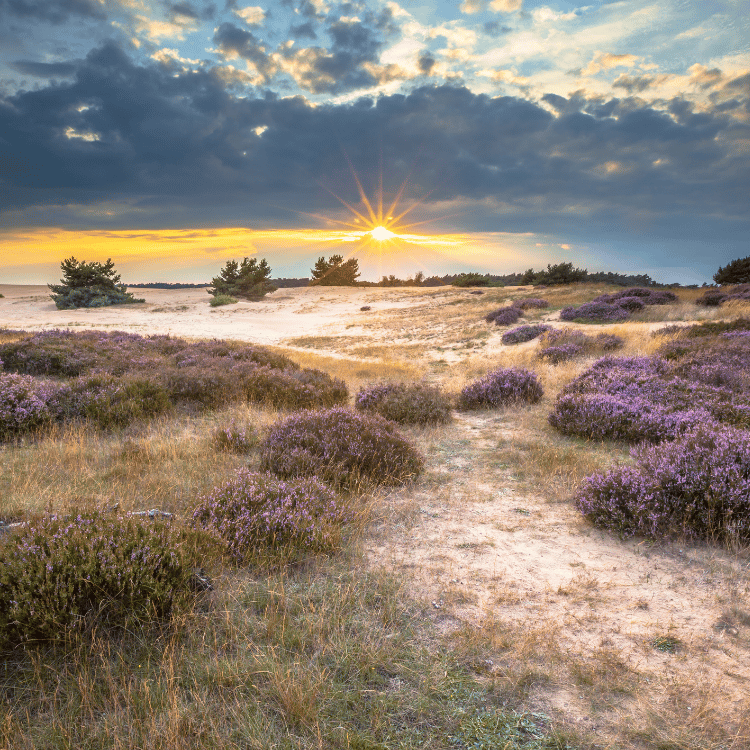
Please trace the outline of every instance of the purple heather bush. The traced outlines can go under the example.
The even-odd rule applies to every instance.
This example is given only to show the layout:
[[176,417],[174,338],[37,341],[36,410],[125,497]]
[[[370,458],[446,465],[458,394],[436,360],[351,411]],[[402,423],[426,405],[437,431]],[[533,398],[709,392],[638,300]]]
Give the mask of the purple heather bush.
[[537,356],[542,359],[554,364],[570,360],[580,356],[600,354],[624,347],[624,340],[619,336],[604,333],[593,336],[574,329],[553,329],[544,333],[541,337]]
[[563,433],[587,438],[658,442],[675,438],[702,423],[750,428],[750,337],[723,338],[721,328],[718,333],[688,339],[683,335],[662,345],[656,357],[619,358],[604,357],[562,390],[548,421]]
[[69,379],[72,390],[60,413],[63,418],[89,418],[102,427],[123,426],[136,419],[148,418],[179,405],[194,408],[214,408],[239,401],[249,400],[287,408],[306,408],[344,403],[349,399],[345,383],[317,370],[303,369],[287,358],[259,347],[216,340],[192,343],[166,336],[144,337],[131,333],[90,331],[80,332],[53,330],[25,336],[20,340],[0,345],[5,370],[30,375],[51,375]]
[[669,304],[678,300],[677,296],[673,292],[647,288],[633,287],[611,294],[604,294],[594,299],[594,302],[601,302],[617,304],[620,300],[628,298],[637,298],[641,300],[644,305],[658,305]]
[[489,313],[485,317],[485,321],[489,323],[492,322],[499,326],[511,325],[517,322],[519,318],[523,314],[521,309],[515,306],[505,306]]
[[603,474],[596,474],[584,480],[578,492],[576,503],[580,511],[596,525],[626,536],[637,534],[658,538],[675,535],[745,543],[750,540],[750,433],[732,428],[702,425],[671,442],[640,447],[633,451],[635,466],[619,466]]
[[28,376],[0,372],[0,440],[11,439],[22,434],[51,424],[60,419],[64,411],[64,405],[69,398],[70,389],[67,385],[46,381]]
[[616,304],[602,301],[597,302],[593,301],[581,305],[577,307],[572,306],[564,308],[560,311],[560,319],[564,321],[607,322],[619,322],[628,318],[631,313]]
[[339,538],[340,529],[351,517],[337,494],[327,485],[315,477],[308,477],[284,480],[268,473],[254,472],[241,467],[234,477],[202,498],[192,518],[197,525],[214,530],[226,541],[229,553],[239,563],[245,562],[260,550],[284,548],[287,553],[307,553],[328,550],[335,546]]
[[471,409],[501,407],[521,403],[536,403],[542,398],[543,390],[536,373],[522,368],[501,368],[491,372],[463,388],[459,397],[459,408],[467,410]]
[[544,324],[535,324],[533,325],[525,325],[517,327],[505,332],[501,338],[503,344],[509,345],[527,342],[537,338],[547,331],[551,330],[551,326]]
[[547,300],[539,298],[527,298],[516,300],[511,305],[521,310],[534,309],[543,309],[549,307],[549,303]]
[[341,407],[301,411],[277,422],[270,430],[262,446],[262,468],[284,478],[315,475],[338,486],[355,486],[361,479],[378,484],[395,485],[402,484],[418,476],[423,468],[423,459],[416,449],[398,432],[394,423],[376,414],[366,414]]
[[616,300],[615,304],[631,313],[640,311],[644,309],[646,305],[639,297],[631,296],[633,297],[623,297]]
[[167,617],[188,599],[191,570],[182,555],[179,534],[162,521],[105,516],[96,512],[73,516],[49,516],[10,535],[0,547],[0,641],[6,646],[41,640],[64,640],[73,631],[80,630],[91,624],[122,626],[149,619]]
[[404,424],[435,424],[451,422],[451,399],[437,387],[422,383],[381,383],[370,385],[361,389],[355,398],[355,405],[358,410],[378,414],[392,421]]

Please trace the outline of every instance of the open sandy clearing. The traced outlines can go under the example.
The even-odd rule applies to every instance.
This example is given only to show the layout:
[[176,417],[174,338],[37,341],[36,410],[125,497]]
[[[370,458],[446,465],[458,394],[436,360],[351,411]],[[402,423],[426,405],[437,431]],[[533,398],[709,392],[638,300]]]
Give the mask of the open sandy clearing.
[[[419,484],[378,497],[375,528],[366,548],[369,564],[401,571],[415,599],[471,667],[524,701],[529,708],[555,714],[558,720],[590,729],[606,747],[639,747],[639,731],[666,748],[750,748],[750,560],[747,549],[732,553],[705,545],[649,544],[640,539],[623,541],[588,526],[571,505],[575,484],[563,474],[550,484],[536,465],[552,443],[563,450],[590,454],[595,448],[559,437],[545,422],[555,389],[575,374],[575,369],[548,368],[541,373],[548,396],[524,415],[516,411],[463,414],[446,428],[411,433],[428,457],[428,472]],[[36,330],[59,327],[104,328],[202,338],[225,338],[279,345],[329,358],[328,370],[336,375],[336,358],[409,360],[426,378],[453,388],[494,365],[514,362],[532,366],[534,342],[516,347],[502,347],[501,330],[481,320],[486,311],[528,291],[496,289],[480,296],[454,289],[283,289],[263,301],[210,309],[205,290],[132,290],[147,303],[117,308],[58,312],[44,288],[0,285],[0,326]],[[633,324],[631,352],[643,343],[646,331],[660,323]],[[711,740],[721,732],[730,739],[720,746]],[[621,449],[604,447],[616,458],[624,455]],[[555,317],[540,312],[533,320]]]

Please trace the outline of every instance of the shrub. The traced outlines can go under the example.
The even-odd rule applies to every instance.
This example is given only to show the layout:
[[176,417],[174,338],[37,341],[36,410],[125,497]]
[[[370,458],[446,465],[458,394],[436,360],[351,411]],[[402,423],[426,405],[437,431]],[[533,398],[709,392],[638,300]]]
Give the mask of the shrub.
[[624,346],[624,340],[619,336],[604,333],[591,336],[575,329],[553,329],[546,332],[541,336],[540,345],[537,356],[554,364],[572,359],[579,356],[598,354],[615,350]]
[[719,422],[750,427],[750,401],[748,394],[750,355],[750,340],[744,339],[717,342],[709,347],[705,341],[683,342],[669,342],[660,349],[671,351],[672,360],[655,357],[618,358],[604,357],[562,390],[549,417],[550,424],[564,433],[592,439],[647,440],[654,442],[674,438],[702,423],[712,424]]
[[596,525],[629,536],[636,533],[657,538],[676,534],[702,538],[716,538],[726,541],[747,541],[750,537],[750,434],[741,430],[700,426],[671,443],[640,448],[634,451],[635,467],[618,467],[603,474],[595,474],[584,481],[578,492],[576,503],[580,511]]
[[211,298],[209,303],[211,307],[215,307],[238,303],[238,299],[237,298],[227,294],[217,294]]
[[510,325],[517,322],[523,313],[518,307],[512,306],[507,306],[488,313],[485,317],[485,321],[489,323],[494,322],[499,326]]
[[669,291],[638,287],[630,287],[630,288],[611,294],[604,294],[597,297],[592,301],[597,302],[602,302],[612,304],[618,304],[622,300],[635,298],[640,300],[643,305],[659,305],[672,303],[678,299],[674,293]]
[[695,301],[697,305],[709,307],[719,307],[728,298],[728,294],[719,290],[707,290],[702,296],[697,298]]
[[538,337],[547,331],[551,330],[551,326],[543,324],[538,324],[534,325],[526,325],[515,328],[508,331],[503,334],[501,339],[503,344],[510,345],[530,341]]
[[118,283],[121,277],[115,272],[113,261],[109,258],[104,265],[97,262],[87,263],[83,261],[79,262],[72,256],[61,263],[63,278],[59,285],[48,285],[52,292],[51,296],[58,309],[68,309],[84,307],[99,307],[125,303],[137,303],[146,301],[142,299],[135,299],[132,294],[127,293],[125,284]]
[[192,516],[196,524],[216,531],[226,540],[229,552],[238,563],[246,562],[261,547],[300,552],[315,552],[331,549],[338,541],[338,530],[350,517],[337,494],[317,478],[309,477],[285,481],[267,473],[254,472],[241,467],[234,477],[203,498]]
[[121,626],[141,620],[167,617],[186,600],[189,592],[190,571],[180,553],[178,534],[160,520],[145,521],[131,517],[112,518],[94,512],[70,517],[49,516],[11,536],[0,548],[0,639],[11,645],[38,640],[63,640],[69,632],[82,629],[94,618],[98,624]]
[[404,424],[427,424],[446,423],[451,420],[451,400],[437,388],[423,383],[384,383],[371,385],[361,389],[355,399],[355,405],[358,410],[376,413],[392,421]]
[[[227,261],[217,277],[212,278],[211,287],[206,291],[214,297],[210,305],[215,306],[236,302],[238,297],[254,301],[261,299],[267,294],[278,289],[270,283],[271,270],[266,260],[262,259],[259,264],[255,258],[251,259],[245,257],[240,264],[234,260]],[[221,297],[225,301],[215,301],[220,299]]]
[[560,319],[566,321],[607,322],[616,322],[624,320],[628,318],[630,314],[628,311],[617,305],[602,301],[598,302],[593,301],[576,307],[567,307],[562,309],[560,313]]
[[67,397],[70,390],[68,386],[39,380],[30,376],[5,373],[0,373],[0,440],[6,440],[47,425],[61,418]]
[[515,300],[511,305],[521,310],[534,309],[543,309],[549,307],[549,303],[547,300],[539,298],[524,298],[526,299]]
[[265,366],[236,364],[231,372],[246,398],[250,401],[268,404],[280,408],[298,409],[338,405],[346,403],[349,397],[348,389],[343,381],[332,377],[326,373],[315,369],[289,370],[280,370]]
[[644,309],[646,305],[644,303],[639,297],[633,296],[618,298],[615,304],[631,313],[640,311]]
[[522,402],[535,403],[539,401],[544,393],[535,373],[521,368],[513,368],[505,369],[501,368],[490,372],[482,378],[475,381],[463,388],[459,397],[459,408],[466,409],[473,409],[487,407],[500,407]]
[[396,485],[405,483],[420,474],[423,468],[423,459],[417,451],[396,429],[393,423],[378,415],[355,412],[343,407],[336,407],[324,410],[306,410],[283,419],[271,428],[262,446],[262,468],[272,472],[283,478],[316,475],[337,485],[354,485],[362,478],[378,484]]
[[124,427],[139,419],[147,419],[170,410],[172,406],[169,392],[162,382],[132,375],[116,378],[109,375],[98,375],[84,376],[72,382],[69,398],[66,403],[65,416],[70,418],[83,417],[89,419],[102,429]]
[[213,443],[218,450],[235,453],[246,453],[250,451],[258,444],[259,440],[257,432],[253,426],[248,424],[241,424],[231,421],[228,425],[215,428],[212,434]]

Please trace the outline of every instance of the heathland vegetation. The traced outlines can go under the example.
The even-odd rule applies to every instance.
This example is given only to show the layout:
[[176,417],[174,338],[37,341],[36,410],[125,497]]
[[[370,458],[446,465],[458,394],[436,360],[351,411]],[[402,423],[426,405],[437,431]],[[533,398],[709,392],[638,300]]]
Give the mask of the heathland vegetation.
[[[750,623],[746,561],[750,531],[750,301],[731,288],[720,306],[701,304],[698,291],[607,287],[586,281],[539,290],[486,287],[482,296],[461,289],[376,292],[413,295],[412,306],[354,316],[371,338],[295,339],[291,349],[110,331],[0,331],[0,496],[0,641],[4,662],[0,693],[0,747],[25,748],[433,748],[739,750],[750,743],[745,675]],[[516,556],[541,536],[537,565],[549,546],[574,544],[573,574],[546,589],[512,573],[513,555],[484,575],[482,554],[519,539]],[[667,558],[679,573],[663,586],[650,573]],[[685,587],[691,618],[664,608]],[[402,568],[381,557],[389,544],[399,549]],[[608,568],[601,582],[591,559],[604,555]],[[640,613],[651,619],[643,633],[631,624]],[[709,612],[700,637],[689,629]],[[627,585],[616,583],[617,569],[628,571]],[[637,586],[651,593],[627,600]],[[455,511],[455,527],[441,519]]]

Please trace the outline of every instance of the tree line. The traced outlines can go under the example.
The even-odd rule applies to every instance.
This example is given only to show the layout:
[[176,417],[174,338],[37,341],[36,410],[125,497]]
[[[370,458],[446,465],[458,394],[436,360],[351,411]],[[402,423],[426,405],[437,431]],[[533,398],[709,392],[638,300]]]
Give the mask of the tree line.
[[[531,268],[522,273],[502,275],[482,274],[474,272],[426,277],[421,271],[406,279],[399,279],[395,275],[383,276],[379,282],[358,281],[360,273],[357,259],[334,254],[328,258],[319,257],[311,270],[311,279],[271,279],[271,269],[266,259],[245,258],[241,261],[228,260],[210,284],[191,284],[156,282],[129,285],[133,287],[174,289],[204,287],[212,297],[211,305],[233,303],[238,299],[259,300],[279,287],[320,286],[426,287],[451,285],[462,287],[498,287],[510,285],[552,286],[586,281],[624,286],[654,287],[661,286],[647,275],[629,275],[610,272],[589,272],[568,262],[552,265],[538,271]],[[61,263],[63,277],[59,285],[48,285],[58,308],[97,307],[117,304],[145,302],[131,295],[116,272],[111,257],[105,263],[78,261],[72,256]],[[719,285],[750,283],[750,257],[734,260],[717,270],[713,278]]]

